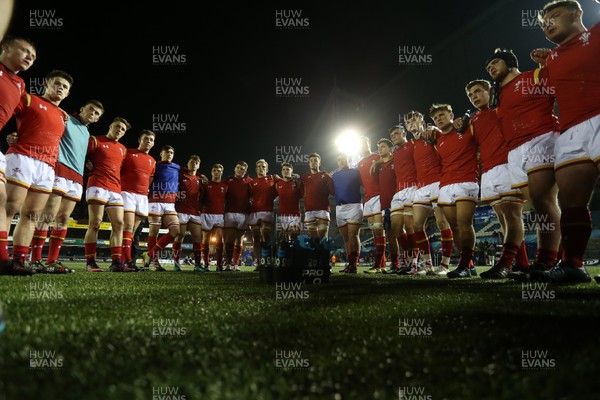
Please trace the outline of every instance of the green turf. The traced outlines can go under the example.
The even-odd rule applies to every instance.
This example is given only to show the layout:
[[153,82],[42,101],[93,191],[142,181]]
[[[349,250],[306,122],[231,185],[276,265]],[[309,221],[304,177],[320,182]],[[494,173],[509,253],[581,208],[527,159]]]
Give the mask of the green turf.
[[[6,329],[0,336],[0,399],[399,399],[399,389],[416,399],[597,399],[595,386],[599,373],[600,350],[597,327],[600,319],[600,285],[594,283],[531,289],[528,293],[551,298],[545,301],[523,300],[524,287],[517,283],[484,281],[478,278],[457,281],[442,277],[406,277],[364,274],[351,275],[333,274],[328,284],[282,289],[259,283],[258,275],[248,268],[236,273],[195,273],[189,270],[179,273],[87,273],[77,264],[75,274],[22,277],[0,276],[0,301],[4,303]],[[523,369],[523,362],[547,369]],[[600,268],[589,268],[591,274],[600,273]]]

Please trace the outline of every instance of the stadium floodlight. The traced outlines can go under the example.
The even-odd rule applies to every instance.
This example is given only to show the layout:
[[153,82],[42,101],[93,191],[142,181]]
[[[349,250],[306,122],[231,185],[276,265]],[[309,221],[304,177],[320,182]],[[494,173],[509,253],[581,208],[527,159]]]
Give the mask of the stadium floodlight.
[[360,147],[360,142],[358,133],[354,129],[349,129],[344,131],[339,135],[335,141],[336,146],[339,151],[351,157],[355,156],[359,153]]

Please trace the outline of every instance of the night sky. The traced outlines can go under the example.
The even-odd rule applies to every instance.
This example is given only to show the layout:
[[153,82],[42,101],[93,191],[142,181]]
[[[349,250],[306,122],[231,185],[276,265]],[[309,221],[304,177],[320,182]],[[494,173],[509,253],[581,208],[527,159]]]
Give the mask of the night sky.
[[[281,172],[276,162],[291,158],[298,174],[308,170],[302,162],[311,151],[321,153],[324,170],[335,169],[335,138],[341,130],[352,127],[376,140],[387,135],[388,128],[398,123],[399,116],[415,108],[424,112],[434,102],[449,102],[459,116],[471,107],[463,89],[467,81],[488,77],[483,64],[496,47],[513,49],[519,58],[521,72],[536,67],[527,54],[535,47],[551,47],[536,23],[535,12],[544,6],[546,0],[460,1],[460,8],[453,2],[372,2],[350,5],[345,2],[295,2],[268,6],[255,2],[241,6],[231,3],[199,4],[200,12],[190,10],[187,2],[164,2],[169,7],[160,8],[113,0],[94,3],[77,3],[78,7],[67,6],[66,2],[17,1],[8,34],[30,37],[36,43],[38,59],[31,69],[21,74],[33,93],[40,92],[44,75],[52,69],[62,69],[72,74],[76,83],[62,107],[69,112],[78,110],[85,100],[92,98],[102,101],[107,111],[100,121],[90,127],[91,134],[105,134],[113,117],[122,115],[134,125],[122,140],[127,147],[137,147],[137,133],[144,128],[157,131],[157,142],[151,154],[157,157],[161,146],[169,144],[176,148],[175,161],[184,164],[191,153],[202,156],[201,172],[208,174],[213,163],[225,164],[225,175],[231,175],[236,161],[246,160],[252,168],[256,160],[263,157],[270,163],[270,172]],[[600,5],[593,0],[582,0],[585,26],[590,27],[600,20]],[[10,125],[1,132],[5,135],[14,129]]]

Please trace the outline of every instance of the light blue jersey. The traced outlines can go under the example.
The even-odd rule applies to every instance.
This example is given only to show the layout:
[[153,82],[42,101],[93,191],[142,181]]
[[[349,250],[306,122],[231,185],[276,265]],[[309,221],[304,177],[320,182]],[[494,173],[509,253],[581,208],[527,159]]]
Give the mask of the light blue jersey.
[[83,176],[85,160],[90,134],[87,127],[75,117],[72,115],[66,123],[65,131],[61,139],[59,146],[59,150],[58,161]]

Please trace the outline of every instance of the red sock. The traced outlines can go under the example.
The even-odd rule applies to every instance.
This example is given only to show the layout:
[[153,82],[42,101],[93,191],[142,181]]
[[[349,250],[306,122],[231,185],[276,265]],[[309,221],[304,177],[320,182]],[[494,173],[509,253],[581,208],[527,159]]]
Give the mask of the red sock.
[[209,244],[206,244],[202,243],[201,252],[202,250],[202,258],[206,267],[210,266],[209,265]]
[[202,243],[200,242],[193,242],[193,250],[195,265],[200,265],[202,258]]
[[518,251],[515,258],[516,262],[515,261],[516,266],[523,267],[528,267],[529,265],[529,261],[527,253],[526,245],[525,241],[522,241]]
[[225,265],[233,265],[234,251],[233,244],[230,243],[229,245],[228,243],[225,249],[225,261],[224,259]]
[[398,253],[391,253],[390,255],[391,267],[394,268],[399,268],[399,257]]
[[151,249],[156,245],[157,241],[157,236],[149,236],[147,245],[148,253],[150,254]]
[[473,267],[473,261],[472,261],[474,250],[469,248],[463,248],[460,252],[460,258],[458,264],[460,266],[468,266],[469,268]]
[[182,242],[178,241],[174,241],[173,244],[172,248],[172,252],[173,260],[177,262],[179,262],[180,256],[181,254]]
[[374,267],[379,268],[380,268],[385,256],[386,241],[386,237],[384,236],[380,236],[382,237],[376,237],[375,240],[375,260]]
[[54,262],[58,260],[61,248],[65,238],[67,234],[67,229],[52,229],[50,236],[49,248],[48,252],[47,263],[49,264]]
[[536,259],[537,262],[545,264],[547,267],[551,267],[556,263],[557,259],[557,251],[541,248],[537,250]]
[[430,243],[428,239],[427,233],[424,231],[418,231],[414,233],[415,242],[418,247],[419,251],[423,253],[424,254],[430,254]]
[[167,245],[173,242],[174,238],[170,234],[166,234],[162,236],[150,250],[149,253],[150,257],[153,259],[158,256],[158,254],[162,249],[166,248]]
[[583,268],[583,260],[584,254],[592,229],[592,222],[590,213],[588,209],[583,207],[577,208],[568,208],[562,209],[561,220],[560,224],[561,226],[562,244],[564,252],[563,258],[568,265],[579,268]]
[[27,258],[29,250],[29,246],[25,246],[13,245],[12,255],[12,259],[15,261],[19,262],[22,264],[24,264]]
[[122,246],[112,246],[110,247],[111,257],[112,261],[121,260],[122,252]]
[[222,266],[223,264],[223,251],[224,249],[222,241],[221,243],[219,243],[215,246],[216,254],[215,253],[216,257],[217,266]]
[[132,261],[131,251],[132,247],[133,232],[129,231],[125,231],[123,232],[122,253],[122,258],[123,262],[127,263],[131,261]]
[[502,253],[499,260],[498,259],[498,264],[502,264],[505,268],[512,269],[512,263],[515,258],[521,247],[516,244],[507,242],[503,246]]
[[8,250],[8,235],[6,231],[0,231],[0,261],[6,261],[10,259],[9,253]]
[[243,247],[244,246],[240,245],[238,246],[234,246],[233,253],[233,265],[237,266],[239,263],[240,258]]
[[84,243],[86,261],[88,262],[95,261],[96,255],[97,245],[96,241],[91,243]]
[[448,229],[442,230],[441,233],[441,238],[442,256],[445,257],[450,257],[452,256],[453,246],[453,235],[452,231],[449,227]]
[[43,257],[43,249],[46,239],[48,235],[48,230],[42,230],[35,228],[33,236],[31,243],[31,262],[41,261]]

